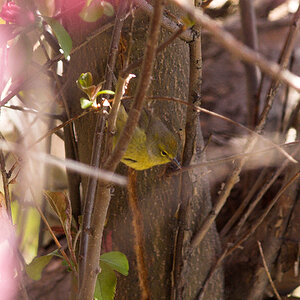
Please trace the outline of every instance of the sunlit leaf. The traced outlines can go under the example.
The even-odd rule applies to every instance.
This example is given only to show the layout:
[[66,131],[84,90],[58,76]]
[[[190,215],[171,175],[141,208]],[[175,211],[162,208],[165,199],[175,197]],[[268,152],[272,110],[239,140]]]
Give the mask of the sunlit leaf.
[[112,269],[126,276],[128,275],[129,266],[128,261],[126,255],[121,252],[117,251],[112,251],[102,254],[100,257],[100,262],[103,262],[110,266]]
[[78,86],[81,88],[86,88],[92,85],[93,83],[93,78],[91,73],[89,72],[85,72],[87,73],[82,73],[79,77],[77,81],[76,81]]
[[80,102],[81,106],[82,109],[86,109],[92,106],[93,105],[93,101],[91,101],[85,98],[80,98]]
[[97,96],[102,94],[115,95],[115,92],[114,92],[110,90],[102,90],[98,92],[97,95]]
[[98,20],[99,18],[103,16],[104,12],[104,8],[101,4],[97,3],[92,3],[88,6],[83,8],[79,15],[85,22],[94,22]]
[[56,19],[48,17],[43,17],[45,21],[49,24],[55,35],[62,50],[63,50],[65,58],[67,58],[69,55],[72,48],[72,40],[70,36],[66,30],[64,28]]
[[26,274],[27,272],[28,276],[34,280],[40,280],[43,269],[47,266],[51,259],[52,259],[53,255],[44,255],[46,256],[37,257],[33,259],[31,263],[25,266]]
[[113,300],[115,295],[116,287],[117,280],[116,275],[112,268],[104,262],[100,262],[101,271],[98,276],[97,278],[94,296],[96,300]]
[[101,4],[103,7],[103,12],[105,15],[110,17],[114,15],[114,9],[112,5],[109,2],[103,1],[102,0]]

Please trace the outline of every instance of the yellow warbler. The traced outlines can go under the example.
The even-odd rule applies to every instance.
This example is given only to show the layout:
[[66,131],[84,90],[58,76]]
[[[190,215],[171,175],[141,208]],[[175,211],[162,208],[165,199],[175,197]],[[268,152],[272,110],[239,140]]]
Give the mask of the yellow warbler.
[[[142,170],[150,168],[157,165],[165,164],[172,161],[179,165],[175,157],[177,153],[178,145],[177,139],[176,139],[174,134],[158,119],[151,116],[148,117],[144,111],[141,118],[145,126],[145,129],[138,127],[136,129],[126,151],[121,161],[130,167],[137,170]],[[114,137],[114,145],[115,145],[126,122],[128,117],[124,107],[121,105],[120,107],[116,124],[116,133]]]

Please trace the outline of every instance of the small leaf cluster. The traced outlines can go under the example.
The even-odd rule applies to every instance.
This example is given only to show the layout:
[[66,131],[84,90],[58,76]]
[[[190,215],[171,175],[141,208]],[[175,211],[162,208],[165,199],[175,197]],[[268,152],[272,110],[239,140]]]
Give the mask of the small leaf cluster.
[[93,78],[91,72],[86,72],[88,73],[82,73],[79,77],[76,83],[79,89],[83,91],[87,96],[89,98],[81,97],[80,99],[81,107],[82,109],[86,109],[93,106],[93,107],[97,107],[97,97],[101,95],[112,95],[116,94],[113,91],[109,90],[101,90],[102,86],[102,82],[96,85],[93,84]]

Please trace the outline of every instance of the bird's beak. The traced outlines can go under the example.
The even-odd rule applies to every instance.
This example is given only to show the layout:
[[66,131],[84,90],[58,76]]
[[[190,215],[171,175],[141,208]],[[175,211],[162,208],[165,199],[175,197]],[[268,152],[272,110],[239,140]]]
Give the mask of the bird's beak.
[[173,158],[171,161],[172,163],[176,165],[178,169],[181,169],[181,166],[179,162],[176,158]]

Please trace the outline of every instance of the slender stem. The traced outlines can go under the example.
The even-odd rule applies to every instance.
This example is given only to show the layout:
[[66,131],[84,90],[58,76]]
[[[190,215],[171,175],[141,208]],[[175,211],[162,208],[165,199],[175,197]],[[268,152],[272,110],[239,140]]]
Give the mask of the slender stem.
[[[248,117],[248,124],[249,128],[254,128],[257,122],[258,116],[259,102],[258,93],[259,81],[260,75],[256,66],[251,64],[245,63],[245,70],[247,90]],[[256,23],[256,18],[253,4],[253,0],[240,0],[239,4],[240,6],[241,17],[241,21],[243,32],[243,37],[245,44],[250,48],[256,51],[258,50],[258,41]]]
[[[89,282],[89,275],[93,268],[98,267],[98,262],[95,261],[100,258],[100,252],[97,259],[93,257],[94,266],[87,261],[91,257],[87,257],[88,249],[90,241],[89,242],[93,210],[96,197],[97,187],[97,180],[94,178],[89,178],[85,197],[83,213],[82,233],[80,241],[79,259],[79,288],[81,297],[86,297],[91,298],[91,292],[93,292],[97,274],[94,273],[91,282]],[[111,40],[108,60],[106,68],[105,84],[104,89],[110,90],[112,86],[113,70],[114,72],[118,47],[124,20],[124,15],[127,1],[122,1],[122,3],[119,7],[117,15],[115,19],[115,24]],[[103,149],[104,145],[104,134],[106,122],[105,116],[99,114],[96,121],[95,132],[93,142],[91,165],[98,168],[101,164],[101,153],[106,153]],[[98,199],[98,201],[102,201],[102,199]]]
[[[158,100],[169,101],[173,101],[190,107],[199,112],[202,112],[218,118],[235,125],[250,133],[259,139],[260,139],[265,142],[272,145],[274,147],[285,156],[293,163],[297,163],[297,160],[296,160],[288,153],[279,147],[279,146],[255,131],[254,131],[239,123],[231,119],[219,114],[203,108],[189,103],[183,100],[171,97],[149,97],[149,99]],[[179,174],[182,171],[178,171]]]
[[[179,225],[177,237],[175,242],[174,275],[174,288],[176,291],[176,298],[180,299],[183,297],[182,293],[187,282],[184,280],[187,267],[186,252],[184,248],[184,240],[190,240],[187,235],[191,233],[185,229],[191,227],[191,204],[193,192],[190,178],[188,172],[181,175],[180,194],[181,203],[178,216],[178,225]],[[202,60],[201,37],[201,26],[196,24],[193,28],[194,37],[193,41],[189,44],[190,56],[189,65],[190,63],[189,82],[188,104],[200,106],[201,102],[202,70]],[[186,136],[183,152],[182,165],[187,167],[190,163],[194,154],[195,142],[197,137],[196,128],[196,123],[199,122],[199,112],[194,110],[188,109],[186,112],[185,137]],[[175,290],[172,292],[172,296],[175,297]],[[201,1],[197,3],[200,7]]]
[[68,264],[70,268],[74,273],[75,274],[77,273],[68,257],[65,252],[60,243],[56,237],[49,224],[45,216],[40,208],[37,203],[35,205],[42,219],[47,227],[47,228],[59,250],[64,258]]
[[257,242],[259,249],[260,255],[261,255],[264,267],[265,270],[271,286],[275,295],[278,300],[282,300],[282,299],[279,294],[273,281],[268,268],[264,255],[262,247],[260,241],[257,241]]

